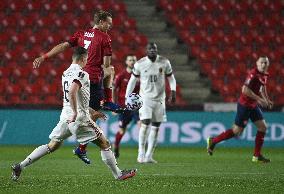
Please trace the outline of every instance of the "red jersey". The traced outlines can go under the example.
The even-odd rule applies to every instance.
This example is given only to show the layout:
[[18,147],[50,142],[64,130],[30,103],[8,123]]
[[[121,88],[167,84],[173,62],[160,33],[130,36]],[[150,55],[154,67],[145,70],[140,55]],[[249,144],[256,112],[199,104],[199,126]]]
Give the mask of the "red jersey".
[[68,41],[72,47],[79,46],[83,47],[88,50],[88,56],[87,63],[84,69],[89,75],[91,81],[96,83],[100,82],[103,78],[103,67],[102,69],[103,61],[103,57],[106,56],[112,56],[111,40],[108,34],[107,34],[103,32],[98,29],[93,29],[92,27],[92,29],[77,31]]
[[[257,70],[257,68],[253,68],[255,69],[250,70],[244,84],[245,85],[252,90],[255,94],[260,96],[260,91],[261,87],[266,85],[267,81],[268,75],[267,73],[262,73]],[[243,105],[251,108],[255,108],[257,105],[257,101],[249,97],[242,93],[239,99],[239,103]]]
[[[129,73],[125,70],[116,75],[114,82],[114,85],[116,89],[117,98],[117,102],[120,106],[124,106],[125,104],[125,97],[126,89],[132,73]],[[139,93],[139,84],[140,86],[139,80],[136,84],[135,88],[133,92],[135,93]]]

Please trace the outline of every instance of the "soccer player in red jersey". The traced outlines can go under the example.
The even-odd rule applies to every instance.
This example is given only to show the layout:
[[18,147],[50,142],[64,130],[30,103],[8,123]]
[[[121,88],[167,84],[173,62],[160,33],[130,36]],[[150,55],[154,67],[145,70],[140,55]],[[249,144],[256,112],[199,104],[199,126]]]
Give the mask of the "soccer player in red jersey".
[[[131,76],[134,65],[137,60],[135,55],[130,54],[126,56],[125,65],[126,63],[126,69],[120,73],[116,75],[114,82],[113,89],[113,96],[114,102],[121,106],[121,107],[125,106],[125,95],[128,82]],[[126,111],[124,112],[119,114],[118,121],[119,119],[119,129],[117,133],[116,133],[114,145],[114,153],[116,158],[118,158],[120,154],[119,153],[119,148],[120,142],[125,133],[127,129],[127,125],[133,120],[134,122],[138,123],[139,119],[139,116],[138,111]],[[137,82],[134,91],[135,93],[139,93],[139,82]]]
[[266,86],[268,75],[269,59],[265,56],[260,56],[256,63],[256,67],[249,71],[247,78],[242,88],[242,92],[237,105],[237,113],[235,118],[235,122],[232,128],[233,129],[229,129],[215,137],[211,137],[207,139],[207,151],[209,155],[212,155],[215,147],[219,142],[226,140],[239,135],[242,133],[247,124],[249,119],[255,124],[257,128],[257,132],[255,142],[254,154],[252,158],[252,162],[263,162],[265,163],[270,162],[270,159],[264,157],[261,153],[261,149],[264,142],[264,137],[267,129],[267,125],[263,117],[262,111],[259,106],[271,109],[273,105],[273,103],[269,98],[267,93]]
[[[94,16],[94,27],[90,29],[77,31],[69,40],[63,43],[57,45],[48,52],[42,56],[35,59],[33,63],[34,68],[39,67],[43,61],[60,53],[64,52],[68,48],[81,46],[88,50],[88,60],[85,68],[83,69],[90,75],[90,107],[95,110],[94,113],[101,109],[101,101],[104,100],[104,107],[108,107],[108,110],[112,110],[116,111],[120,108],[112,103],[112,92],[111,87],[112,81],[111,77],[113,76],[114,72],[113,67],[110,66],[112,53],[111,40],[107,32],[112,26],[112,16],[110,13],[103,11],[97,11]],[[75,154],[86,163],[90,164],[90,160],[87,158],[86,151],[86,145],[80,145],[78,148],[74,150]],[[103,76],[105,71],[108,76]],[[96,118],[96,115],[92,115],[92,118]]]

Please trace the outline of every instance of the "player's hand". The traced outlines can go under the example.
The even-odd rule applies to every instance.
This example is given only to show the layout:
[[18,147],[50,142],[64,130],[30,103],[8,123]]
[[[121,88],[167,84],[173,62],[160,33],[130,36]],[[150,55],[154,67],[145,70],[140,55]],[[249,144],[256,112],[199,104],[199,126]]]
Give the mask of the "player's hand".
[[99,119],[103,120],[104,122],[107,118],[107,116],[102,112],[93,110],[91,113],[91,115],[90,115],[92,120],[95,122]]
[[267,108],[269,107],[269,105],[267,101],[262,98],[261,98],[257,100],[258,104],[260,104],[262,107]]
[[67,120],[68,125],[69,124],[73,122],[75,122],[75,121],[77,117],[77,113],[75,113],[70,117],[71,118]]
[[37,58],[33,61],[33,68],[38,68],[44,60],[44,59],[42,56]]
[[272,101],[268,100],[268,108],[271,109],[273,108],[274,103]]
[[171,91],[171,93],[169,97],[168,102],[174,104],[176,101],[176,91]]

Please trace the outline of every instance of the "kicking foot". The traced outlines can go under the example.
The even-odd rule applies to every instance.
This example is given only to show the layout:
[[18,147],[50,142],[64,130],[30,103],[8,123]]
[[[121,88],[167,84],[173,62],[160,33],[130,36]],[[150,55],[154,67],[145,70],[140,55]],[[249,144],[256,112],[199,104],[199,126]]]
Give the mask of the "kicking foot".
[[91,162],[89,158],[88,160],[87,153],[86,151],[82,152],[78,146],[77,148],[73,150],[74,155],[75,155],[83,161],[84,163],[88,164],[92,163]]
[[19,178],[22,171],[21,166],[20,168],[20,164],[15,164],[11,166],[12,172],[11,178],[13,181],[17,181]]
[[132,177],[136,175],[137,169],[132,169],[128,170],[122,170],[121,172],[122,174],[116,179],[121,180],[125,180]]
[[271,162],[271,160],[267,158],[263,157],[265,156],[259,155],[261,156],[253,156],[252,158],[252,162],[256,162],[257,163],[258,162],[267,163]]
[[213,151],[215,147],[215,144],[213,142],[213,138],[211,137],[210,136],[207,140],[207,152],[211,157],[213,155]]

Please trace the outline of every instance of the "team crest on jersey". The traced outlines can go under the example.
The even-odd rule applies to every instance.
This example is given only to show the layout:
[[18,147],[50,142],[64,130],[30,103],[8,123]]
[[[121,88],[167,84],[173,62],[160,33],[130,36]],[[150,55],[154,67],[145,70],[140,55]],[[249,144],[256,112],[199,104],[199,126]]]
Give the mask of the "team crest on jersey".
[[163,71],[163,69],[161,68],[159,68],[159,73],[162,73]]

